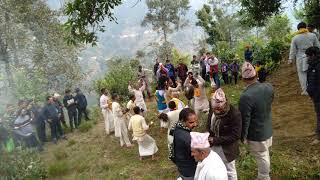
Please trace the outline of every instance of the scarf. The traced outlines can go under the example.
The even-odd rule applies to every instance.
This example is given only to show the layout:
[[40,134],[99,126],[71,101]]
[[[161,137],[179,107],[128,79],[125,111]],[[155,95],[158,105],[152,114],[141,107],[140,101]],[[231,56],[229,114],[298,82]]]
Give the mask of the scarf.
[[214,114],[214,112],[211,118],[211,128],[210,128],[213,133],[214,133],[215,137],[220,137],[220,130],[219,132],[220,125],[222,118],[226,116],[229,112],[230,110],[230,106],[231,105],[227,104],[226,108],[223,112],[219,114]]
[[300,28],[296,33],[297,34],[302,34],[310,32],[307,30],[309,29],[304,28]]

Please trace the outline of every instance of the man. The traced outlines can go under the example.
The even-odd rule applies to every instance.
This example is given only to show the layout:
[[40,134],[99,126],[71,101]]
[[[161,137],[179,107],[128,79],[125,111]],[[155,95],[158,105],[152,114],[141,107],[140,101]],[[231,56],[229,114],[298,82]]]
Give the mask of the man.
[[235,84],[236,85],[238,80],[239,66],[236,60],[230,65],[230,66],[232,74]]
[[84,114],[87,121],[91,119],[88,116],[87,105],[87,101],[86,97],[79,88],[76,88],[75,91],[76,95],[75,97],[78,113],[78,125],[82,124],[81,123],[82,118],[82,114]]
[[229,84],[229,66],[227,62],[225,60],[221,67],[222,78],[223,78],[225,84]]
[[246,49],[244,53],[245,62],[246,61],[252,63],[253,59],[253,52],[250,48],[250,45],[248,45],[245,47]]
[[146,87],[146,89],[149,99],[151,98],[151,92],[149,82],[145,72],[142,67],[141,64],[138,68],[137,76],[139,81],[143,81],[145,83]]
[[197,117],[195,113],[192,109],[189,108],[185,108],[180,112],[179,117],[179,121],[174,128],[171,129],[170,134],[173,135],[173,143],[170,148],[170,153],[169,157],[176,165],[180,174],[180,179],[185,180],[193,180],[194,178],[196,167],[196,162],[194,158],[192,157],[191,152],[191,139],[190,132],[198,125],[198,121]]
[[206,68],[207,70],[206,66],[207,62],[206,64],[206,56],[204,53],[203,55],[200,59],[201,74],[201,77],[204,79],[206,79],[206,75],[207,71]]
[[238,142],[240,138],[241,134],[241,115],[238,109],[229,103],[225,94],[221,88],[213,94],[211,101],[211,107],[208,120],[207,127],[210,134],[209,141],[212,146],[212,150],[220,156],[226,167],[229,180],[237,180],[237,174],[235,161],[239,154],[239,146]]
[[241,113],[242,119],[242,131],[241,138],[242,142],[247,143],[249,147],[250,152],[256,159],[258,167],[258,179],[265,180],[270,180],[270,163],[269,148],[272,144],[272,118],[271,107],[273,100],[274,94],[272,85],[268,83],[263,83],[257,82],[256,72],[253,66],[249,62],[244,62],[242,69],[242,79],[246,86],[246,88],[243,92],[240,98],[239,104],[239,108]]
[[317,117],[317,124],[316,133],[317,137],[316,138],[311,144],[312,145],[318,144],[320,139],[320,51],[318,47],[310,47],[305,52],[307,56],[309,66],[307,72],[307,91],[309,95],[313,101],[314,104]]
[[169,78],[169,70],[161,63],[159,63],[159,67],[156,73],[157,79],[157,81],[159,81],[161,77],[165,77]]
[[217,88],[221,87],[220,86],[220,79],[218,73],[219,75],[219,61],[218,59],[213,53],[212,57],[209,52],[207,54],[208,58],[208,62],[210,66],[210,78],[213,78],[216,84]]
[[157,72],[159,68],[159,65],[160,61],[158,57],[156,58],[156,62],[154,66],[153,73],[154,71],[154,76],[158,77],[157,76]]
[[127,114],[128,114],[129,119],[134,115],[135,115],[134,111],[133,110],[135,106],[136,108],[135,100],[135,96],[134,94],[130,94],[129,99],[130,99],[129,102],[128,102],[126,107],[128,112]]
[[176,86],[175,75],[176,77],[175,73],[175,69],[173,64],[169,62],[171,61],[170,60],[166,60],[165,68],[168,70],[168,75],[172,82],[173,82],[175,88],[177,85]]
[[107,136],[108,135],[110,135],[110,133],[114,131],[114,120],[112,112],[112,104],[111,99],[108,95],[108,93],[106,89],[104,88],[102,88],[100,92],[101,92],[100,102],[100,106],[103,116],[105,124],[105,128]]
[[303,22],[299,23],[297,27],[298,31],[296,36],[292,39],[288,63],[291,64],[296,59],[296,63],[298,74],[300,85],[302,90],[301,95],[308,95],[306,90],[307,82],[307,74],[308,64],[306,59],[305,50],[308,48],[313,46],[320,47],[319,41],[318,40],[315,34],[309,32],[306,28],[306,23]]
[[191,62],[190,69],[191,67],[191,72],[193,72],[195,74],[201,75],[201,68],[200,63],[197,59],[197,56],[195,55],[193,55],[193,58]]
[[182,109],[177,109],[176,103],[174,101],[170,101],[168,104],[169,108],[170,111],[167,113],[168,119],[168,145],[170,146],[173,142],[173,137],[174,136],[170,135],[170,130],[175,126],[179,119],[179,115]]
[[316,28],[313,24],[309,24],[308,23],[307,28],[310,33],[314,33],[317,37],[319,40],[319,34],[316,30]]
[[147,125],[145,120],[143,116],[140,115],[141,111],[141,109],[137,106],[133,108],[135,115],[131,117],[129,122],[128,129],[133,131],[133,140],[138,142],[139,147],[139,153],[140,159],[141,161],[144,156],[152,156],[152,160],[155,160],[155,154],[158,150],[158,148],[155,141],[152,137],[148,135],[146,131],[149,130],[149,125]]
[[54,92],[53,99],[53,100],[55,104],[59,111],[59,118],[60,124],[61,122],[66,129],[67,127],[64,115],[63,108],[63,104],[59,101],[61,100],[59,100],[61,96],[59,95],[61,94],[55,93]]
[[76,101],[72,94],[71,95],[71,90],[67,89],[65,92],[65,97],[64,95],[63,103],[66,108],[68,112],[69,122],[71,130],[71,133],[75,127],[77,129],[79,124],[78,121],[78,115],[77,110]]
[[133,85],[130,81],[128,88],[129,92],[135,95],[135,101],[136,105],[140,107],[142,110],[143,108],[143,112],[146,112],[147,111],[147,107],[143,97],[143,91],[144,91],[146,87],[144,82],[143,81],[141,86],[139,82],[137,83],[139,84],[135,84]]
[[180,59],[179,62],[178,67],[176,69],[177,74],[181,81],[184,82],[187,77],[188,68],[187,67],[182,61],[182,59]]
[[192,155],[198,163],[197,166],[195,174],[194,180],[228,180],[227,171],[225,166],[223,162],[217,153],[211,150],[210,147],[209,140],[208,142],[209,133],[190,132],[191,140],[191,147]]

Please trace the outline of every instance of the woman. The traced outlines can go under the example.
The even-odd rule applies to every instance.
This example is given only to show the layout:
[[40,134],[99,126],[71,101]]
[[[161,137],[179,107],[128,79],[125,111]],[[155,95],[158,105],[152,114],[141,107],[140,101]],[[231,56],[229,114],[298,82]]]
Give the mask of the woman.
[[225,94],[220,87],[213,95],[211,101],[211,109],[209,115],[207,128],[210,133],[209,141],[212,147],[212,150],[216,152],[221,158],[225,164],[227,169],[228,177],[229,180],[237,180],[237,174],[236,170],[235,161],[239,154],[239,146],[238,142],[240,138],[241,134],[241,115],[238,109],[229,104],[226,98]]

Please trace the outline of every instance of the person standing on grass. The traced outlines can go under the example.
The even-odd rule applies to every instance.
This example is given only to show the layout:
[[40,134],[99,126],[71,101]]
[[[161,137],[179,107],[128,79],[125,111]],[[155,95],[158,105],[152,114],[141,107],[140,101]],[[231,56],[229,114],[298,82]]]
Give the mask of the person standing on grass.
[[138,85],[132,85],[132,83],[129,83],[128,89],[130,93],[134,94],[135,96],[135,101],[136,105],[142,109],[144,113],[148,110],[147,109],[143,96],[143,91],[145,90],[146,86],[144,82],[143,81],[141,86],[139,80]]
[[310,145],[314,145],[319,144],[320,140],[320,51],[318,47],[310,47],[305,52],[308,59],[308,62],[309,66],[307,72],[307,91],[312,100],[314,104],[317,118],[316,133],[317,136]]
[[176,69],[177,75],[182,82],[184,82],[187,77],[188,68],[187,67],[183,62],[182,59],[179,59],[179,63],[177,68]]
[[209,140],[208,142],[209,133],[190,132],[191,140],[191,153],[194,158],[198,162],[195,174],[194,180],[228,180],[227,171],[225,166],[223,162],[217,153],[211,150],[210,147]]
[[306,23],[303,22],[299,23],[297,27],[298,31],[296,36],[292,39],[288,63],[291,64],[296,59],[296,63],[298,74],[300,85],[302,90],[301,95],[308,95],[306,90],[307,88],[307,75],[308,63],[306,58],[305,51],[308,48],[313,46],[320,47],[319,41],[316,36],[315,34],[309,32],[307,28]]
[[61,96],[59,95],[61,94],[55,93],[54,92],[53,99],[55,104],[59,111],[59,120],[65,128],[67,128],[67,124],[66,123],[64,114],[63,109],[63,104],[59,101],[61,100],[59,100]]
[[[197,56],[195,55],[193,55],[193,59],[192,59],[190,67],[192,73],[193,72],[195,74],[201,75],[201,67],[200,63],[197,59]],[[183,80],[182,82],[184,82]]]
[[211,101],[211,107],[208,120],[207,127],[210,134],[209,141],[212,147],[212,150],[220,156],[224,163],[226,167],[229,180],[237,180],[237,174],[235,162],[236,159],[239,155],[239,146],[238,141],[240,140],[241,132],[241,126],[242,124],[241,115],[238,109],[237,109],[228,102],[224,92],[220,87],[213,95]]
[[227,62],[225,60],[221,67],[222,76],[225,84],[229,84],[229,66]]
[[237,62],[238,61],[233,61],[233,62],[230,66],[231,71],[232,75],[232,76],[234,80],[235,86],[237,83],[239,74],[239,70],[240,68]]
[[[167,110],[167,106],[165,96],[165,87],[159,85],[155,93],[155,96],[157,104],[158,113],[160,114]],[[166,122],[162,119],[160,119],[160,127],[162,132],[164,128],[167,128],[167,122]],[[164,85],[163,83],[162,85]]]
[[71,133],[75,127],[77,130],[79,125],[78,118],[78,114],[76,105],[76,101],[74,97],[71,93],[71,90],[67,89],[65,92],[65,95],[63,100],[64,108],[65,106],[68,112],[69,121],[71,130]]
[[175,88],[177,86],[176,84],[176,80],[175,80],[176,78],[175,69],[173,64],[169,62],[171,61],[170,60],[166,60],[165,68],[168,70],[168,75],[172,82]]
[[220,86],[219,69],[219,61],[217,57],[213,54],[214,55],[210,55],[209,51],[208,54],[207,52],[208,62],[210,66],[210,78],[213,78],[217,86],[218,89]]
[[102,88],[100,92],[101,92],[100,102],[100,106],[103,116],[105,124],[105,128],[107,136],[108,135],[110,135],[110,133],[114,131],[114,118],[112,112],[112,103],[111,99],[108,95],[108,93],[106,89],[104,88]]
[[81,124],[82,116],[83,113],[85,117],[85,118],[87,121],[90,120],[89,115],[88,117],[87,104],[87,99],[85,95],[83,93],[79,88],[76,88],[75,91],[76,95],[75,98],[77,106],[78,112],[79,125]]
[[267,83],[261,83],[257,81],[257,77],[256,72],[253,66],[249,63],[245,62],[242,67],[242,79],[246,86],[246,88],[241,95],[239,103],[239,108],[241,113],[242,119],[242,126],[241,141],[249,146],[250,153],[254,156],[257,162],[258,168],[258,179],[265,180],[270,180],[270,160],[269,149],[272,144],[272,119],[271,106],[273,101],[274,95],[273,88],[271,84]]
[[172,99],[168,102],[172,101],[176,103],[176,105],[177,109],[181,110],[181,109],[185,108],[185,104],[179,99],[180,92],[176,91],[178,92],[173,92],[172,95]]
[[130,99],[128,103],[127,104],[126,108],[127,108],[129,120],[133,115],[135,115],[134,111],[133,110],[134,107],[136,107],[135,100],[135,96],[134,94],[130,94],[129,99]]
[[153,69],[154,76],[157,77],[157,72],[159,68],[160,61],[158,57],[156,58],[156,62]]
[[128,129],[125,121],[126,117],[125,116],[126,110],[121,108],[121,106],[119,103],[120,98],[119,97],[115,92],[112,96],[112,111],[114,118],[115,132],[115,136],[120,138],[120,146],[122,147],[126,146],[128,148],[132,147],[132,145],[128,137]]
[[246,61],[252,63],[253,59],[253,52],[250,48],[250,45],[248,45],[245,47],[246,49],[244,53],[245,62]]
[[141,65],[138,67],[137,77],[138,75],[138,81],[140,81],[144,83],[145,83],[146,88],[145,88],[147,92],[147,94],[150,100],[151,96],[151,94],[150,85],[148,79],[148,78],[145,71],[143,69]]
[[180,174],[178,179],[185,180],[193,180],[194,178],[196,167],[196,162],[194,158],[191,154],[191,138],[190,133],[198,124],[198,119],[195,113],[192,109],[188,108],[185,108],[180,112],[179,117],[179,121],[177,122],[175,127],[171,129],[170,134],[173,135],[173,143],[170,147],[170,152],[169,157],[176,165]]
[[152,156],[152,160],[156,160],[155,159],[154,155],[158,152],[158,148],[155,141],[152,137],[147,134],[147,132],[149,129],[149,125],[147,125],[144,117],[140,115],[141,113],[141,109],[137,106],[133,108],[133,112],[136,114],[131,117],[129,122],[128,129],[133,131],[133,141],[137,141],[137,142],[139,146],[139,153],[140,159],[141,161],[144,156]]
[[170,110],[167,114],[168,122],[168,146],[170,146],[173,142],[173,136],[171,135],[170,134],[171,129],[175,126],[179,119],[179,115],[182,110],[183,109],[178,109],[175,102],[173,101],[171,101],[168,103],[169,109]]

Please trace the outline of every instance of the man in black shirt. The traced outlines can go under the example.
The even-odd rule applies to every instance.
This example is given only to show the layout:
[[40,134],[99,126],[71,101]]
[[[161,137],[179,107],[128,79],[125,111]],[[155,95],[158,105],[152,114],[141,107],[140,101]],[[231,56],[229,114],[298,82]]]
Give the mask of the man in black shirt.
[[81,124],[82,114],[84,114],[86,120],[90,120],[89,119],[87,111],[87,101],[86,97],[79,88],[76,88],[75,90],[76,94],[75,98],[77,106],[78,112],[78,117],[79,125]]
[[71,90],[67,89],[65,92],[65,97],[64,95],[63,103],[66,108],[68,112],[69,120],[71,130],[72,132],[75,127],[77,129],[79,124],[78,121],[78,115],[77,110],[76,101],[72,94],[71,95]]

